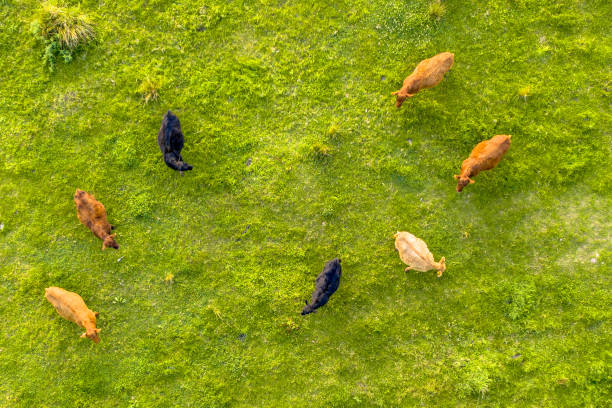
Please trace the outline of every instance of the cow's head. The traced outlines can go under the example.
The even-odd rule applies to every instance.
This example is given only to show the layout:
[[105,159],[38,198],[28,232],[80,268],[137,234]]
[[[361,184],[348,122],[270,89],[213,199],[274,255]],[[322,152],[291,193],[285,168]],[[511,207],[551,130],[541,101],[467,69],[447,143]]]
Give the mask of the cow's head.
[[441,258],[437,265],[437,277],[441,277],[443,273],[446,269],[445,261],[445,257],[441,257]]
[[104,239],[103,243],[102,250],[104,250],[108,247],[111,247],[117,249],[119,248],[119,246],[114,239],[114,236],[115,238],[116,234],[111,234]]
[[461,175],[454,175],[454,178],[458,180],[456,190],[457,192],[461,192],[466,185],[475,183],[473,182],[475,181],[466,176]]
[[312,305],[309,304],[307,300],[305,300],[306,307],[305,305],[301,313],[301,315],[304,315],[312,313],[316,310],[314,309],[313,309]]
[[401,107],[403,103],[406,99],[414,96],[414,94],[407,93],[407,92],[403,90],[399,90],[392,93],[391,94],[396,96],[396,107],[399,108]]
[[79,337],[83,338],[87,337],[95,343],[99,343],[100,339],[99,336],[99,332],[102,330],[98,328],[93,327],[95,328],[88,328],[86,332]]
[[77,199],[81,198],[85,193],[86,192],[77,188],[75,192],[74,198]]

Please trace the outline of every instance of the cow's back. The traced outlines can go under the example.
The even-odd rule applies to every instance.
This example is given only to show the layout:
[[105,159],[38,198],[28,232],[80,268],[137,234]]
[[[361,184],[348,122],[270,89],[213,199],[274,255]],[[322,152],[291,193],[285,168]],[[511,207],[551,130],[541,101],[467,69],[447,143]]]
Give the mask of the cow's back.
[[421,271],[428,271],[433,263],[433,257],[424,241],[410,233],[406,232],[400,232],[396,238],[396,247],[398,250],[400,258],[404,263],[412,267],[413,269]]
[[74,196],[75,203],[77,210],[77,214],[79,219],[83,224],[87,225],[87,221],[92,219],[95,213],[94,208],[95,199],[88,193],[83,191],[79,196]]
[[180,126],[180,122],[177,116],[170,111],[168,111],[164,116],[161,127],[158,133],[157,141],[161,151],[164,154],[171,152],[175,152],[180,153],[184,143]]
[[84,316],[80,316],[88,309],[83,300],[77,293],[70,292],[58,287],[45,288],[45,298],[54,306],[56,310],[62,317],[75,323],[81,325]]
[[419,63],[413,74],[418,81],[421,89],[430,88],[441,82],[444,76],[451,68],[454,62],[454,55],[448,52],[444,52]]
[[96,226],[100,227],[103,231],[110,232],[110,226],[107,221],[105,209],[104,205],[95,199],[96,198],[89,193],[85,192],[78,197],[75,196],[75,202],[77,209],[77,215],[82,224],[86,226],[90,229],[95,232],[94,230]]
[[500,161],[510,147],[510,138],[506,135],[497,135],[492,138],[477,145],[473,153],[475,157],[474,157],[479,163],[480,170],[486,170],[494,168]]

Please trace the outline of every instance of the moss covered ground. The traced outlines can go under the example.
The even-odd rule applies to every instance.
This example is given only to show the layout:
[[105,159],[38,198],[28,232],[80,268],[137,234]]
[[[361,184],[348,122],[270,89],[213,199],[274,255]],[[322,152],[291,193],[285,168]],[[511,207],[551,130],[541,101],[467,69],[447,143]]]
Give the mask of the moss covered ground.
[[[603,407],[611,405],[610,283],[612,259],[612,137],[610,131],[611,2],[594,0],[448,0],[441,18],[429,16],[430,1],[308,1],[82,0],[79,8],[97,24],[97,41],[82,48],[68,65],[59,60],[52,74],[43,63],[44,47],[29,30],[41,2],[31,0],[0,0],[0,407]],[[455,52],[455,65],[441,84],[410,99],[398,110],[391,95],[419,61],[442,51]],[[82,329],[60,318],[42,294],[48,285],[78,292],[99,316],[100,344],[78,338]],[[459,195],[453,177],[475,144],[496,134],[512,134],[512,147],[496,169],[481,174]],[[72,197],[76,188],[87,190],[104,203],[121,249],[101,251],[101,242],[78,222]],[[425,240],[436,259],[445,255],[448,269],[440,280],[433,273],[406,272],[393,246],[393,233],[405,229]],[[182,157],[195,168],[182,177],[165,166],[155,139],[163,115],[169,108],[180,117],[186,143]],[[328,305],[306,318],[298,314],[326,260],[341,257],[344,277]],[[147,84],[153,84],[159,96],[145,103]]]

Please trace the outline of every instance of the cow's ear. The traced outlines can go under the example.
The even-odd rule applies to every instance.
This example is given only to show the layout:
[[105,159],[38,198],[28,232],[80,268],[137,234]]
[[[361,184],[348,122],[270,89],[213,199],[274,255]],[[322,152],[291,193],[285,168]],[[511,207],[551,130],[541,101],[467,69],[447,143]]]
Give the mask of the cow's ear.
[[469,183],[472,184],[476,183],[475,182],[474,180],[470,179],[469,178]]
[[96,333],[98,333],[102,330],[99,328],[97,328],[95,329]]
[[95,312],[94,314],[97,319],[99,316],[99,312]]
[[455,179],[459,179],[461,177],[459,175],[455,175],[453,176]]
[[85,338],[86,336],[86,332],[84,333],[79,337],[81,338]]
[[306,300],[305,299],[305,304],[308,305],[308,301]]

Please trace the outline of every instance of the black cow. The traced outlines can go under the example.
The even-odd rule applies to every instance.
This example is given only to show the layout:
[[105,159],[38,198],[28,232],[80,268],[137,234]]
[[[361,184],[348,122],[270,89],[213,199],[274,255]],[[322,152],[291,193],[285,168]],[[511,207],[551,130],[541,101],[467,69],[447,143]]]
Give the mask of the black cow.
[[338,289],[341,276],[341,260],[336,258],[326,263],[323,272],[320,273],[316,279],[315,283],[315,287],[310,304],[305,300],[306,305],[301,312],[302,316],[314,312],[317,308],[321,307],[327,303],[331,295]]
[[157,137],[158,144],[164,156],[164,160],[167,166],[175,170],[182,171],[191,170],[194,167],[184,162],[180,153],[184,145],[184,137],[181,130],[179,119],[170,110],[164,116],[160,130]]

